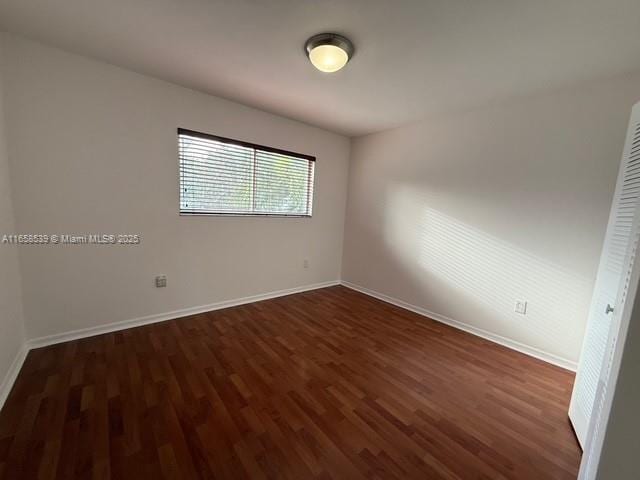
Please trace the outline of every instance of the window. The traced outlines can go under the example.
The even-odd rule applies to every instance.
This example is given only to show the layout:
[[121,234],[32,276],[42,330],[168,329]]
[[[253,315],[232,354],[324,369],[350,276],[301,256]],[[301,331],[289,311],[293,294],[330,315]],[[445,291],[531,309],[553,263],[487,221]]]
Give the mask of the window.
[[312,212],[315,157],[289,152],[178,128],[180,175],[180,213],[188,215],[265,215],[288,216],[311,216]]

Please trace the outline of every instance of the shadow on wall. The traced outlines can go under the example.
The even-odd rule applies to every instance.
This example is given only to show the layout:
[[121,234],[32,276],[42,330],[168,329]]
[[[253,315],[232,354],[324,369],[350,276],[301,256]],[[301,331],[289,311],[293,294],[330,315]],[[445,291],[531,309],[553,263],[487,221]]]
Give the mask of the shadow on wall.
[[[588,311],[585,299],[591,296],[591,284],[586,279],[566,269],[462,222],[431,207],[433,203],[423,189],[396,185],[386,194],[382,229],[384,244],[396,265],[396,271],[401,270],[404,278],[400,281],[412,284],[406,291],[419,297],[405,300],[461,322],[481,328],[569,359],[577,360],[583,333],[582,327]],[[516,300],[528,301],[526,316],[514,312]],[[568,348],[567,339],[574,339],[573,345]]]

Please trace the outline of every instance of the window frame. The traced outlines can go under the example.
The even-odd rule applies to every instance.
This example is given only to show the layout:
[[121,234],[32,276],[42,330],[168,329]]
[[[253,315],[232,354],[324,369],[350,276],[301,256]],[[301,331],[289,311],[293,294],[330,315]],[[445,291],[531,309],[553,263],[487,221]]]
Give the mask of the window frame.
[[[315,189],[315,167],[316,157],[314,156],[249,142],[197,131],[183,128],[177,128],[178,162],[178,207],[180,216],[197,217],[197,216],[228,217],[270,217],[293,218],[312,218],[313,214],[313,205]],[[220,142],[272,153],[290,156],[306,160],[313,163],[313,174],[312,178],[308,178],[311,195],[307,202],[307,210],[312,212],[308,214],[267,213],[251,212],[247,213],[237,212],[212,212],[186,211],[181,208],[181,174],[180,137],[181,134],[187,135]]]

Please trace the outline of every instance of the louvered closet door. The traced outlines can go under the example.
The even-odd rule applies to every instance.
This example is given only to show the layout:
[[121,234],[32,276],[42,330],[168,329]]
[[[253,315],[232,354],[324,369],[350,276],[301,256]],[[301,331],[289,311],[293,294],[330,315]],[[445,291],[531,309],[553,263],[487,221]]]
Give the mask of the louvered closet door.
[[569,411],[569,415],[580,443],[584,448],[593,432],[589,430],[590,423],[601,405],[602,394],[606,390],[611,357],[618,335],[620,313],[623,309],[632,263],[638,244],[638,236],[637,229],[639,216],[638,201],[640,197],[640,103],[633,110],[621,163],[596,281],[579,365]]

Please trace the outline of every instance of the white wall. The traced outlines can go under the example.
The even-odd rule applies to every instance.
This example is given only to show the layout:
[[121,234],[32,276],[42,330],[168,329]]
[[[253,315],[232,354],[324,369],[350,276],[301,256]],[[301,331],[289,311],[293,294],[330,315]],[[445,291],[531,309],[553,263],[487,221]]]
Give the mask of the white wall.
[[[18,232],[27,233],[129,233],[143,236],[140,246],[24,246],[21,251],[27,335],[33,338],[252,295],[340,279],[349,148],[349,139],[296,122],[15,37],[7,35],[7,111],[9,118],[11,173]],[[310,219],[261,218],[179,217],[178,208],[177,126],[317,156],[314,216]],[[156,274],[168,274],[168,288],[156,289],[152,281]],[[304,258],[309,259],[310,269],[303,269]]]
[[[17,246],[0,243],[0,407],[1,407],[12,381],[8,376],[12,373],[10,370],[24,343],[23,316],[21,298],[21,279]],[[0,68],[0,240],[4,234],[11,234],[15,232],[13,209],[9,176],[9,168],[5,130],[5,126],[3,84],[4,70]],[[0,65],[3,57],[3,45],[0,38]]]
[[[428,121],[356,139],[352,145],[343,270],[343,279],[493,334],[498,335],[569,362],[577,362],[631,106],[640,98],[640,73],[519,100],[476,111]],[[515,299],[529,301],[526,316],[514,314]]]

